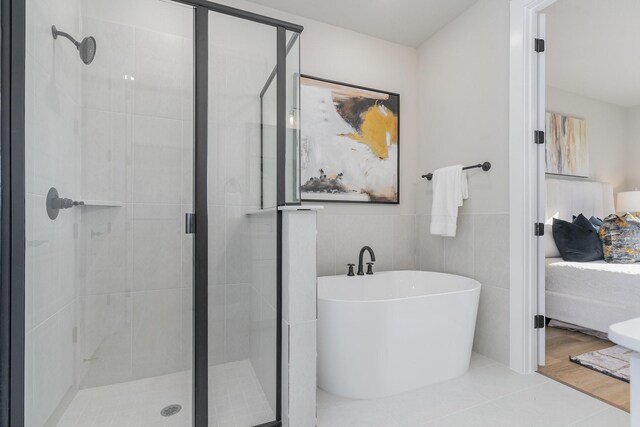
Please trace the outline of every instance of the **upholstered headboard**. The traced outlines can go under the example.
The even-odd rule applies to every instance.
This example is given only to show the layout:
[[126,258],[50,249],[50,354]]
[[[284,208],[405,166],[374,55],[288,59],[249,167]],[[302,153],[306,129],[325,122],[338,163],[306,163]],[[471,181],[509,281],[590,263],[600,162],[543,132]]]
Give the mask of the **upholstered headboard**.
[[606,183],[546,178],[546,214],[545,218],[546,258],[561,256],[553,239],[551,224],[555,218],[571,221],[573,216],[582,213],[588,218],[594,216],[602,219],[615,212],[613,189],[611,185]]
[[611,185],[606,183],[581,181],[575,180],[566,180],[546,178],[546,224],[552,224],[552,218],[556,218],[571,221],[573,216],[582,213],[587,217],[594,216],[599,218],[603,218],[615,212],[613,189]]

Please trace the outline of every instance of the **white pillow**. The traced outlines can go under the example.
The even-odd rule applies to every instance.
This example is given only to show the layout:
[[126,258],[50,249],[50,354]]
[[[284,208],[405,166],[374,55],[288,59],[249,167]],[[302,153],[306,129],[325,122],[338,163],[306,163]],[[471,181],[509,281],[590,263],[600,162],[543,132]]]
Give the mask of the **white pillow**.
[[552,224],[545,224],[545,258],[555,258],[562,257],[553,237]]

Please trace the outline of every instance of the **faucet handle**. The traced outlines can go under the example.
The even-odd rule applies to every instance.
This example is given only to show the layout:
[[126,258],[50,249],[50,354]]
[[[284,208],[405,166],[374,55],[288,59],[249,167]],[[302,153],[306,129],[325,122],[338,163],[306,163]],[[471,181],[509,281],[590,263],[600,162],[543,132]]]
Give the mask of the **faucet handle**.
[[372,267],[374,263],[372,262],[367,262],[367,270],[366,274],[368,275],[372,275],[374,274],[372,268]]
[[348,276],[354,276],[354,268],[355,264],[347,264],[348,266]]

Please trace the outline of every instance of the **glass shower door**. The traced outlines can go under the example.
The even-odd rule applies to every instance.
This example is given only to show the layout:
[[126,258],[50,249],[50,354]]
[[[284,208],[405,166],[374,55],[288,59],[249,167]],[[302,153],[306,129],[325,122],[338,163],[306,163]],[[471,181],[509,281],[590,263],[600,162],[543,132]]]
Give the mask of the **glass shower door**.
[[[193,8],[168,1],[67,0],[63,8],[58,2],[27,1],[26,122],[26,295],[25,414],[28,427],[115,425],[119,426],[192,425],[192,295],[193,235],[184,234],[184,213],[193,211],[193,15]],[[80,51],[64,36],[53,37],[52,26],[79,40],[92,36],[96,43],[95,57]]]
[[[277,60],[276,49],[277,44],[275,27],[212,12],[209,17],[208,180],[209,256],[209,393],[211,404],[209,410],[209,425],[228,425],[236,427],[248,427],[274,421],[276,416],[277,364],[276,256],[277,216],[275,205],[276,173],[263,176],[263,157],[275,165],[275,151],[261,146],[262,127],[271,126],[275,131],[276,93],[261,100],[261,94],[274,75]],[[262,123],[262,113],[275,119],[267,123]]]
[[[26,175],[24,409],[28,427],[115,425],[119,426],[196,425],[247,427],[274,422],[280,417],[281,321],[280,299],[281,215],[277,207],[298,201],[297,36],[285,29],[300,27],[213,3],[184,0],[65,0],[64,7],[47,1],[26,2],[25,157]],[[200,221],[186,221],[194,211]],[[205,146],[209,154],[197,156]]]

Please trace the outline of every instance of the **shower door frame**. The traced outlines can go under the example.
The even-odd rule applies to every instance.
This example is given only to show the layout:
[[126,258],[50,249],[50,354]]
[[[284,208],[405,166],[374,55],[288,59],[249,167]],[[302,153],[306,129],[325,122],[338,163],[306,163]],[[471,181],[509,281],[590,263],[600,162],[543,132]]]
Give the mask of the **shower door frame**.
[[[25,92],[26,9],[24,0],[2,0],[1,83],[1,186],[0,265],[0,426],[24,426],[25,358]],[[276,312],[276,403],[275,420],[258,427],[274,427],[282,425],[282,214],[280,207],[286,205],[286,63],[287,53],[286,30],[300,34],[304,30],[302,26],[205,0],[170,0],[194,8],[194,208],[196,219],[194,250],[193,333],[193,403],[192,426],[206,427],[208,423],[208,234],[207,204],[208,86],[210,76],[208,59],[209,47],[209,13],[218,13],[275,27],[277,32],[277,113],[276,137],[277,145],[277,185]]]

